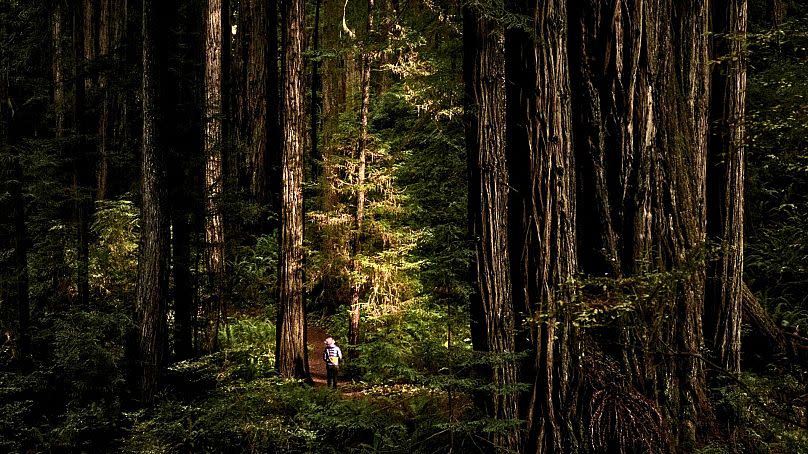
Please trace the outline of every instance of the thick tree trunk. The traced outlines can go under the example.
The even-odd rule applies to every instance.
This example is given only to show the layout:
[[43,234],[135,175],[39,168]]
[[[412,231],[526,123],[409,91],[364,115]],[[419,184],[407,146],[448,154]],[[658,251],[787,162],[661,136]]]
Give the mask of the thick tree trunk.
[[571,53],[577,112],[576,151],[580,169],[579,216],[600,219],[600,224],[579,225],[583,271],[596,275],[635,276],[657,271],[674,271],[678,282],[669,294],[657,296],[654,303],[658,309],[649,314],[637,313],[639,323],[619,330],[624,346],[611,353],[620,356],[635,385],[664,409],[667,417],[680,422],[676,432],[682,449],[691,449],[699,427],[709,414],[703,365],[697,357],[703,347],[702,324],[705,268],[700,258],[705,239],[706,110],[704,100],[709,96],[707,46],[709,11],[707,2],[681,4],[670,0],[658,2],[634,2],[577,0],[569,10],[577,16],[571,22]]
[[713,68],[713,79],[710,146],[708,176],[708,236],[720,245],[718,261],[711,263],[709,271],[709,288],[705,318],[705,333],[717,363],[736,373],[740,372],[744,233],[744,121],[746,90],[746,74],[745,37],[747,22],[747,0],[716,0],[712,22],[715,34],[713,61],[717,61]]
[[[492,417],[503,420],[515,420],[519,417],[515,392],[512,388],[518,381],[516,363],[502,356],[515,353],[515,328],[508,246],[508,214],[509,182],[506,158],[505,59],[503,26],[491,19],[480,15],[470,6],[463,9],[464,34],[464,72],[466,91],[466,142],[470,173],[469,212],[472,238],[475,244],[476,263],[475,292],[472,298],[472,339],[475,350],[491,353],[493,362],[486,371],[496,391],[488,393],[485,399],[486,411]],[[518,450],[520,446],[518,432],[514,428],[494,433],[491,440],[494,445],[506,449]]]
[[271,51],[269,47],[272,40],[270,34],[273,27],[269,22],[268,2],[264,0],[251,0],[242,4],[242,8],[248,9],[245,19],[247,23],[243,24],[247,30],[248,49],[246,62],[247,70],[245,97],[247,103],[246,118],[247,130],[245,136],[246,141],[249,182],[251,192],[258,201],[265,202],[269,200],[269,181],[268,166],[270,161],[269,150],[269,131],[272,121],[270,117],[271,108],[269,97],[269,75],[274,69],[273,65],[275,60],[270,59]]
[[199,158],[202,154],[202,144],[199,132],[202,127],[198,93],[202,75],[197,66],[196,57],[201,54],[201,26],[202,12],[201,5],[194,0],[183,0],[172,17],[176,17],[176,31],[171,47],[178,62],[172,73],[171,89],[167,90],[163,105],[173,112],[174,126],[167,133],[172,150],[169,168],[172,233],[172,266],[174,306],[173,329],[175,358],[179,360],[189,358],[193,353],[193,315],[195,290],[192,272],[191,240],[194,229],[191,217],[195,217],[193,207],[198,206],[197,194],[187,189],[194,186],[194,177],[200,173]]
[[158,34],[165,26],[159,22],[163,13],[154,0],[143,0],[143,79],[142,88],[143,110],[143,123],[141,179],[141,235],[136,303],[137,317],[139,324],[139,359],[142,370],[140,388],[144,402],[152,402],[158,387],[159,379],[164,360],[166,340],[166,311],[165,302],[168,296],[169,218],[167,211],[165,150],[161,135],[162,114],[160,110],[160,96],[161,82],[160,67],[166,64],[159,57],[158,47],[163,43]]
[[514,310],[524,315],[527,332],[520,337],[530,341],[519,348],[535,352],[521,372],[522,381],[533,384],[521,413],[526,422],[527,436],[526,452],[561,452],[577,445],[573,428],[577,419],[574,386],[575,362],[578,356],[570,315],[565,309],[572,300],[571,281],[577,272],[575,190],[575,168],[572,141],[570,79],[567,58],[567,2],[556,0],[540,4],[520,2],[519,12],[531,16],[535,39],[523,31],[510,31],[508,37],[509,74],[508,113],[509,152],[508,157],[512,184],[510,249],[514,289]]
[[225,41],[230,35],[227,26],[229,16],[225,0],[208,0],[206,16],[205,43],[205,113],[204,136],[205,168],[205,237],[207,249],[207,269],[211,295],[211,299],[205,310],[207,337],[203,349],[210,352],[217,347],[218,331],[221,324],[225,304],[223,291],[225,280],[225,231],[221,200],[224,184],[223,152],[225,147],[224,120],[225,116],[223,90],[224,76],[226,72],[224,66]]
[[281,4],[283,39],[283,66],[282,155],[282,166],[280,266],[276,358],[276,368],[283,377],[308,378],[309,374],[306,340],[306,314],[303,293],[303,145],[305,140],[303,42],[305,8],[303,0],[283,0]]
[[244,159],[231,174],[237,175],[249,190],[255,200],[265,203],[269,201],[269,155],[271,127],[273,122],[270,112],[275,112],[270,103],[270,75],[275,69],[275,61],[270,45],[273,41],[272,34],[276,32],[274,23],[269,22],[272,13],[269,9],[274,6],[265,0],[247,0],[239,3],[238,30],[239,44],[240,48],[233,55],[233,80],[234,104],[238,125],[239,143],[243,150]]

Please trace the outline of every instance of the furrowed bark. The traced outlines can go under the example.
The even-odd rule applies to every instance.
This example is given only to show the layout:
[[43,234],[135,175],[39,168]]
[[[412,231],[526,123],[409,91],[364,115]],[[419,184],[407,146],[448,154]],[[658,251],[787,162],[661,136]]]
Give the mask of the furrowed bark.
[[207,249],[207,266],[211,295],[211,299],[205,309],[207,336],[204,347],[205,351],[213,351],[217,346],[219,328],[222,322],[225,301],[223,291],[225,279],[225,231],[221,200],[224,184],[223,154],[225,145],[224,120],[225,116],[223,88],[225,70],[224,66],[225,38],[229,39],[229,30],[227,26],[229,15],[225,0],[208,0],[206,16],[205,41],[205,124],[204,128],[205,176],[205,237]]
[[715,0],[713,19],[714,45],[713,90],[711,120],[713,127],[710,136],[708,207],[709,205],[708,229],[709,237],[719,245],[719,257],[709,268],[709,289],[705,319],[705,330],[715,361],[731,372],[740,373],[744,231],[744,126],[746,87],[746,74],[745,37],[747,22],[747,0]]
[[304,71],[303,62],[304,0],[282,0],[281,5],[283,29],[283,68],[282,72],[283,88],[281,181],[282,185],[280,256],[280,272],[276,353],[276,368],[282,377],[309,379],[309,373],[306,343],[306,314],[303,293],[303,147],[305,139],[304,96],[303,83]]
[[514,282],[514,303],[517,311],[526,314],[523,328],[531,341],[526,347],[535,353],[528,364],[523,365],[522,380],[532,385],[521,413],[526,422],[527,437],[526,452],[559,452],[578,445],[574,425],[576,418],[575,361],[578,350],[569,312],[563,306],[572,300],[572,280],[577,271],[575,192],[575,165],[572,144],[572,121],[569,67],[567,57],[567,11],[565,1],[536,2],[517,2],[518,11],[532,18],[531,32],[509,31],[509,94],[508,98],[509,164],[512,178],[511,259]]
[[[463,8],[464,70],[466,97],[466,144],[469,162],[469,199],[470,233],[475,245],[476,264],[475,277],[475,292],[472,298],[472,339],[475,350],[492,354],[491,363],[485,371],[496,390],[485,393],[484,404],[489,416],[502,420],[514,420],[518,418],[518,399],[513,388],[518,382],[516,361],[502,357],[515,352],[515,325],[508,246],[508,214],[509,182],[506,154],[505,57],[503,26],[491,19],[479,15],[470,5]],[[516,428],[497,432],[491,435],[492,445],[504,449],[519,450],[521,441]]]
[[577,0],[572,5],[570,60],[573,70],[576,117],[576,157],[580,164],[579,214],[601,218],[601,224],[579,225],[579,237],[583,238],[581,256],[589,258],[581,264],[585,272],[596,275],[637,276],[659,271],[675,271],[677,284],[669,295],[658,295],[654,314],[636,313],[637,319],[617,332],[625,346],[612,349],[611,354],[621,357],[635,385],[664,410],[668,419],[680,423],[675,427],[680,449],[691,449],[709,414],[703,364],[694,356],[703,349],[702,321],[705,269],[701,256],[706,236],[705,192],[707,121],[704,97],[709,95],[707,50],[709,13],[708,2],[681,3],[668,0],[653,2],[640,0],[630,2]]
[[143,0],[143,78],[142,82],[143,124],[141,178],[141,238],[139,250],[139,262],[136,297],[136,309],[139,326],[139,359],[141,367],[140,384],[141,395],[144,402],[152,402],[158,389],[159,380],[165,357],[166,315],[165,301],[168,295],[169,217],[167,212],[165,148],[162,139],[161,125],[163,118],[160,108],[161,75],[160,68],[164,63],[159,57],[158,47],[162,41],[158,34],[165,27],[160,21],[162,12],[154,0]]

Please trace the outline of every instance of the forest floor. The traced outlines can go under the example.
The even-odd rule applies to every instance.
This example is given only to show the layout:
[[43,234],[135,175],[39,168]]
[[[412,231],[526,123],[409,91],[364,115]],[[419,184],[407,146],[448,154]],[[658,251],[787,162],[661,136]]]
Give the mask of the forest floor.
[[323,328],[316,325],[309,325],[307,328],[307,344],[309,352],[309,367],[312,378],[316,386],[326,386],[327,382],[326,370],[326,366],[321,357],[324,346],[323,342],[327,336],[326,332]]

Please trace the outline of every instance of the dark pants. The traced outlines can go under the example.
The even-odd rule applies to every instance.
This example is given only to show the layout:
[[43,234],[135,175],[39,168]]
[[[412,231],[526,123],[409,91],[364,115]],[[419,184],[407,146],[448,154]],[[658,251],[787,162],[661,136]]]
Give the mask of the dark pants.
[[332,387],[335,389],[337,388],[337,384],[338,366],[327,366],[327,386]]

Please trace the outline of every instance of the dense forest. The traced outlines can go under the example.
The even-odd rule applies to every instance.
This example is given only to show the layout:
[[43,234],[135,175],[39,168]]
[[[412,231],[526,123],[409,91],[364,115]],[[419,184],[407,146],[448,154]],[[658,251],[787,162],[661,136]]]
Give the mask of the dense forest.
[[[808,452],[808,13],[808,2],[793,0],[0,0],[0,452],[362,452],[663,453]],[[343,353],[336,391],[325,386],[333,371],[325,338],[333,336]]]

